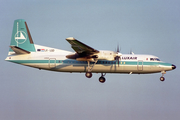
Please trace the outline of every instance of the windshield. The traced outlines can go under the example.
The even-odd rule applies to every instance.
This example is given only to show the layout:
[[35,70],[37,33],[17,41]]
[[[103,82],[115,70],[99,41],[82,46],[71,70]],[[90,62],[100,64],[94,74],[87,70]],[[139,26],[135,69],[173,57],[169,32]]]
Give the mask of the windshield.
[[158,58],[150,58],[151,61],[160,61],[160,59]]

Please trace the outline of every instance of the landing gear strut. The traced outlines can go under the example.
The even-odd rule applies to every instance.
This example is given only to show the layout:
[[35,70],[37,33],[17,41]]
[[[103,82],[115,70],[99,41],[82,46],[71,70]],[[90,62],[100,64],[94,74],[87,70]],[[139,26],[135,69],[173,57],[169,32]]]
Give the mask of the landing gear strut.
[[164,81],[165,80],[164,75],[165,73],[166,75],[166,71],[162,71],[161,74],[162,72],[162,76],[160,78],[161,81]]
[[[99,60],[95,60],[95,64],[94,62],[93,66],[90,66],[90,61],[86,61],[88,62],[88,66],[87,71],[85,74],[85,75],[87,78],[91,78],[92,77],[92,73],[91,72],[94,66],[97,62]],[[91,68],[90,69],[90,67],[91,67]]]
[[99,82],[103,83],[107,80],[103,77],[107,74],[105,73],[106,74],[101,73],[101,77],[99,78]]

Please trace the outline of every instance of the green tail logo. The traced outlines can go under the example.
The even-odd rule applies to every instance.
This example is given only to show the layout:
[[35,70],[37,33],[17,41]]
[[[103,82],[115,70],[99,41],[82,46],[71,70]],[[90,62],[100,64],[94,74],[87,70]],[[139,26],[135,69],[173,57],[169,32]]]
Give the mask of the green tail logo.
[[[22,19],[17,19],[19,20],[15,20],[14,23],[12,35],[11,40],[10,46],[16,46],[23,49],[28,51],[31,52],[35,52],[35,49],[33,41],[29,30],[27,25],[26,21]],[[8,51],[13,51],[10,47],[10,50]]]

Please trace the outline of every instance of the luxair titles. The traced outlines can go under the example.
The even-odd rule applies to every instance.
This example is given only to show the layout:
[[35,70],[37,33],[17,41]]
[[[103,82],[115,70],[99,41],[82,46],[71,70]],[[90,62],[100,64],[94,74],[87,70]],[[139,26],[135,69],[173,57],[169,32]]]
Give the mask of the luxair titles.
[[123,57],[120,59],[127,60],[137,60],[137,57]]

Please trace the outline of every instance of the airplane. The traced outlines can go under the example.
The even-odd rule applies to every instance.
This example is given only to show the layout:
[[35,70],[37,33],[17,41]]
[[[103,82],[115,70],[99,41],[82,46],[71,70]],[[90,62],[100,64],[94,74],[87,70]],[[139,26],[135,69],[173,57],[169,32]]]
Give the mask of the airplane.
[[24,19],[18,19],[14,21],[13,30],[11,40],[9,52],[7,58],[4,60],[11,62],[35,68],[53,71],[62,72],[70,72],[70,73],[74,72],[85,73],[86,78],[91,78],[93,73],[101,73],[101,76],[99,78],[99,82],[104,83],[106,80],[104,76],[108,73],[114,73],[137,74],[162,73],[162,75],[160,78],[161,81],[165,81],[164,74],[168,71],[176,69],[176,66],[172,64],[163,62],[157,57],[153,55],[149,55],[135,54],[132,51],[131,54],[121,54],[118,46],[117,51],[97,50],[87,45],[72,37],[65,38],[70,43],[72,48],[76,52],[72,52],[64,50],[34,44],[33,40],[26,22]]

